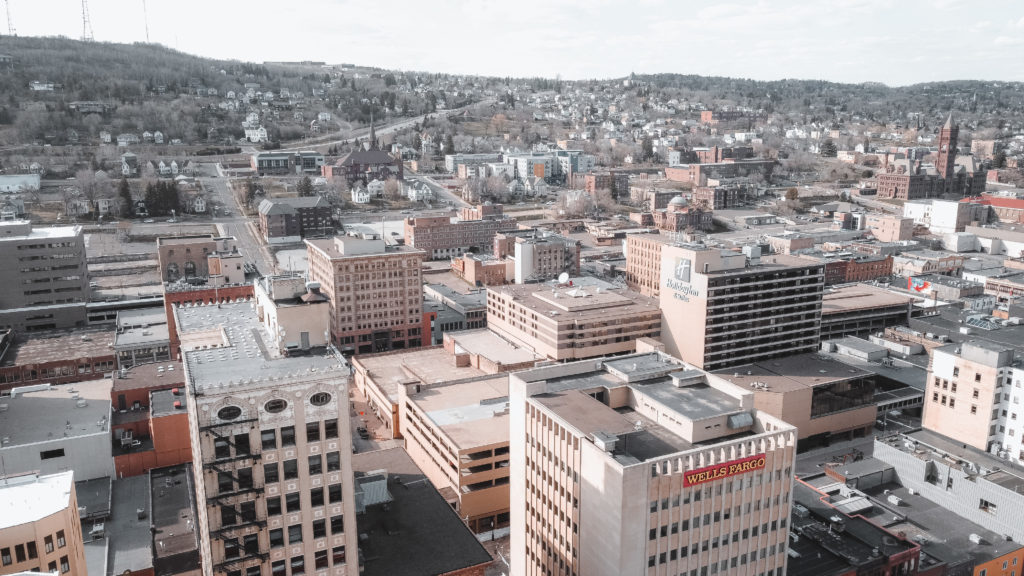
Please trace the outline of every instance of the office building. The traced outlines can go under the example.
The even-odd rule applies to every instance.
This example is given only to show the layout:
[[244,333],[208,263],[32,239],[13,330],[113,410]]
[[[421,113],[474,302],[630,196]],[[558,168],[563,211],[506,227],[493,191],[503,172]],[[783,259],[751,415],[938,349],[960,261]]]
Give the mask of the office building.
[[661,334],[662,320],[656,301],[640,294],[594,278],[572,278],[569,286],[523,285],[517,284],[487,289],[488,329],[544,357],[560,361],[634,352],[636,340],[647,337],[656,338]]
[[0,570],[4,573],[52,573],[70,576],[88,576],[73,472],[69,470],[47,474],[35,472],[0,477]]
[[429,323],[425,329],[422,311],[422,293],[421,270],[423,251],[405,246],[387,245],[384,240],[341,236],[331,239],[306,240],[308,259],[308,279],[320,284],[320,293],[328,298],[330,313],[330,329],[332,341],[339,350],[366,353],[417,347],[429,340]]
[[352,468],[348,389],[349,366],[332,348],[318,348],[301,357],[284,357],[248,302],[216,305],[180,306],[174,309],[184,358],[188,413],[198,507],[197,521],[204,574],[266,576],[313,571],[338,575],[359,573]]
[[834,441],[863,437],[869,434],[877,416],[875,397],[877,385],[875,374],[832,359],[824,359],[816,354],[801,354],[738,366],[714,372],[717,376],[753,394],[754,406],[760,411],[786,421],[798,429],[799,449],[813,448]]
[[333,210],[326,198],[322,196],[317,195],[308,197],[263,199],[257,207],[259,232],[267,243],[274,244],[296,243],[309,236],[323,236],[333,231],[332,217]]
[[785,574],[789,515],[797,432],[794,427],[754,408],[753,393],[660,353],[648,353],[607,360],[591,360],[532,369],[510,375],[509,387],[511,459],[511,573],[527,576],[559,573],[587,575],[683,574],[695,576],[712,570],[728,574]]
[[815,350],[819,341],[824,265],[793,256],[775,255],[761,258],[757,247],[748,248],[746,254],[694,245],[678,246],[665,245],[662,250],[660,305],[663,315],[662,330],[667,352],[706,370],[714,370],[740,364]]
[[489,251],[497,233],[516,230],[518,226],[516,219],[504,216],[500,205],[485,205],[462,209],[459,219],[453,220],[449,215],[421,216],[406,218],[404,222],[405,245],[422,250],[426,253],[428,259],[445,259],[459,256],[466,252]]
[[659,298],[661,278],[661,257],[662,247],[673,242],[670,237],[657,234],[631,234],[626,237],[623,246],[626,259],[626,273],[625,277],[627,286],[645,296]]
[[0,285],[0,308],[6,309],[43,306],[88,301],[89,287],[84,239],[81,226],[35,227],[27,220],[0,221],[0,267],[9,273],[4,275],[4,284]]
[[899,293],[876,286],[865,284],[846,285],[829,287],[822,296],[821,313],[821,340],[826,341],[848,336],[865,337],[872,333],[880,332],[892,326],[904,326],[908,324],[914,312],[915,297]]

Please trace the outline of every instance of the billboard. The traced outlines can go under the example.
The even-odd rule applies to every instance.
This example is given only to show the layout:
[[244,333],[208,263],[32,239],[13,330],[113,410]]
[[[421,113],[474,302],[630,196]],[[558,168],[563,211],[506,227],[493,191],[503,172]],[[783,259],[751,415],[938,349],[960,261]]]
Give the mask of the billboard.
[[765,454],[761,454],[693,470],[684,474],[684,488],[758,470],[764,469],[766,465],[766,458]]

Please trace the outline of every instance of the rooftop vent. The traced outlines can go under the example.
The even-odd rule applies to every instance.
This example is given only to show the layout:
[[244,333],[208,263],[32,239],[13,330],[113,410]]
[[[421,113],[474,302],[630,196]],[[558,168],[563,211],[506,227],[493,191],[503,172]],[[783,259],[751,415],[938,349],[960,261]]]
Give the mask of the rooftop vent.
[[175,410],[177,410],[182,408],[182,404],[181,401],[174,401],[173,406]]

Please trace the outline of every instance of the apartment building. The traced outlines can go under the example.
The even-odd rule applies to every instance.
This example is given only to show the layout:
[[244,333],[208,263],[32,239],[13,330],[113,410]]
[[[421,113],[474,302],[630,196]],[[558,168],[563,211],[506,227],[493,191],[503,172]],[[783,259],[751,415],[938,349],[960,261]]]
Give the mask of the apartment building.
[[511,572],[526,576],[547,574],[592,575],[696,575],[709,573],[780,576],[786,569],[789,512],[797,429],[754,408],[752,393],[659,352],[604,360],[591,360],[538,368],[509,376],[510,442],[524,448],[511,451]]
[[914,222],[912,218],[881,214],[875,214],[871,213],[866,215],[865,220],[865,227],[869,230],[875,238],[881,242],[895,242],[907,240],[911,240],[913,235]]
[[702,206],[712,210],[728,209],[737,207],[745,203],[752,194],[750,188],[743,186],[699,186],[694,188],[692,195],[692,201],[698,208]]
[[715,370],[739,364],[814,350],[818,346],[824,283],[824,265],[793,256],[775,255],[762,258],[756,247],[746,249],[747,254],[696,245],[667,245],[662,248],[660,307],[663,313],[662,328],[666,351],[706,370]]
[[0,477],[0,571],[5,574],[39,572],[75,576],[88,576],[73,472],[69,470],[50,474],[30,473]]
[[278,350],[272,337],[247,301],[214,305],[179,306],[174,309],[184,358],[188,412],[198,507],[197,522],[204,575],[295,576],[309,572],[337,575],[359,574],[348,393],[349,366],[333,348],[316,348],[303,357],[284,357]]
[[656,300],[593,278],[573,278],[570,286],[510,285],[487,289],[488,329],[544,357],[559,361],[634,352],[637,339],[648,337],[657,338],[661,333],[662,319]]
[[330,313],[330,329],[332,341],[340,350],[367,353],[422,346],[424,338],[429,338],[429,323],[424,330],[421,272],[423,251],[404,246],[391,246],[379,238],[338,237],[331,239],[306,240],[308,259],[308,279],[320,285],[320,293],[328,298]]
[[326,198],[318,195],[308,197],[263,199],[258,206],[258,224],[261,235],[269,243],[295,243],[307,236],[323,235],[333,231],[332,216],[333,210]]
[[979,338],[934,349],[931,354],[922,424],[925,428],[953,438],[977,449],[994,453],[1016,462],[1024,461],[1024,411],[1021,407],[1021,387],[1024,383],[1024,370],[1021,366],[1019,348]]
[[0,280],[0,309],[13,309],[73,303],[88,302],[89,285],[84,238],[81,226],[35,227],[27,220],[0,221],[0,268],[6,272]]
[[539,282],[556,279],[562,274],[579,275],[581,243],[577,240],[551,233],[540,232],[528,235],[514,237],[513,252],[510,256],[514,261],[515,283],[519,284],[533,282]]
[[404,219],[404,235],[406,245],[424,251],[429,259],[435,260],[461,256],[465,252],[487,251],[491,248],[495,235],[500,232],[516,230],[518,226],[516,219],[503,217],[499,209],[495,214],[483,206],[474,208],[464,208],[460,220],[453,220],[449,215],[427,216],[420,216]]
[[660,292],[662,251],[662,247],[673,242],[669,237],[656,234],[631,234],[626,237],[624,244],[624,249],[626,260],[626,273],[625,278],[628,287],[647,297],[658,298]]
[[507,531],[509,524],[509,472],[508,377],[503,374],[485,376],[475,379],[426,387],[415,385],[399,386],[399,411],[406,450],[473,532]]

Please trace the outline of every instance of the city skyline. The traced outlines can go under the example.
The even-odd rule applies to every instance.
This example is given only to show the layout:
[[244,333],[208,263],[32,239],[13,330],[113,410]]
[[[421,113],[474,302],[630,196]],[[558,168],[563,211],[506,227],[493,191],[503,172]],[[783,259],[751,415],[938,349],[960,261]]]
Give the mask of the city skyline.
[[[676,73],[774,80],[785,79],[817,79],[844,83],[881,82],[891,86],[960,79],[1024,81],[1024,7],[1005,0],[986,1],[984,7],[960,0],[941,0],[922,10],[888,0],[842,1],[831,5],[767,2],[680,6],[659,0],[642,0],[639,6],[616,2],[567,2],[554,7],[535,2],[516,3],[513,11],[500,2],[481,6],[463,1],[425,4],[400,1],[370,4],[332,0],[313,0],[302,5],[313,18],[276,19],[271,33],[263,17],[272,12],[266,2],[249,3],[244,11],[228,4],[203,4],[190,0],[172,4],[161,0],[129,3],[95,0],[88,4],[94,39],[104,43],[150,41],[199,56],[257,62],[309,60],[428,72],[519,77],[561,77],[567,80],[614,78],[637,74]],[[56,0],[45,10],[14,0],[8,6],[17,35],[82,37],[81,1]],[[469,49],[484,45],[518,57],[494,59],[490,50]]]

